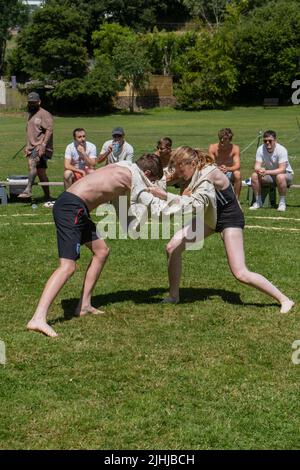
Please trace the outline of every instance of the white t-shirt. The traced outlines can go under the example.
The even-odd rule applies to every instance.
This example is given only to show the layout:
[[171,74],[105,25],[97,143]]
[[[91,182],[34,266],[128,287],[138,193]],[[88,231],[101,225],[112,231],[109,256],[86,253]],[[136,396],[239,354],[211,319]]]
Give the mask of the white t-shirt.
[[[65,159],[70,160],[72,165],[78,169],[84,169],[86,165],[85,161],[84,160],[78,152],[76,146],[74,142],[73,142],[66,147],[65,155]],[[85,147],[87,156],[92,159],[96,159],[97,157],[97,153],[96,146],[90,142],[86,142],[86,143]]]
[[[134,154],[134,150],[132,146],[128,143],[125,140],[122,146],[119,151],[116,152],[112,151],[112,152],[108,154],[107,160],[107,164],[112,163],[117,163],[121,161],[125,161],[132,162]],[[100,154],[107,152],[109,146],[113,144],[113,140],[109,140],[104,143],[102,148]]]
[[278,169],[280,163],[287,163],[286,172],[293,174],[294,173],[289,163],[288,158],[288,153],[286,148],[276,142],[274,150],[271,154],[268,152],[265,144],[261,145],[257,150],[256,157],[256,161],[262,163],[267,170],[273,170]]

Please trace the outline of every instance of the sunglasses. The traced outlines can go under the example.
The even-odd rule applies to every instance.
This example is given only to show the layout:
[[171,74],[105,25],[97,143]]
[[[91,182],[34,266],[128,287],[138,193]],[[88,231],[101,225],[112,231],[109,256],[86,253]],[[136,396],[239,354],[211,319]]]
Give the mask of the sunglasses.
[[264,139],[264,143],[268,143],[272,144],[275,140],[273,139]]

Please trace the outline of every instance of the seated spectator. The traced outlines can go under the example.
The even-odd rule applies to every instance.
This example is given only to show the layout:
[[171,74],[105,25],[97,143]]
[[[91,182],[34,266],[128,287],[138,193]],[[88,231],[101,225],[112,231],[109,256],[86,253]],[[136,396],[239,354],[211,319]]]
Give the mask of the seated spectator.
[[163,169],[163,177],[155,183],[163,189],[166,189],[167,185],[167,183],[171,180],[172,176],[169,171],[168,167],[172,152],[172,140],[168,137],[162,137],[157,143],[157,145],[155,153],[159,158],[161,162]]
[[133,147],[128,143],[124,139],[125,135],[123,127],[117,127],[112,130],[112,139],[105,142],[102,148],[97,161],[100,163],[106,160],[106,164],[116,163],[122,161],[127,161],[132,162],[134,153]]
[[76,128],[73,132],[74,141],[67,146],[65,153],[65,162],[64,181],[65,189],[67,189],[76,181],[95,170],[97,159],[97,150],[95,145],[90,142],[87,142],[85,130],[81,128]]
[[172,140],[168,137],[162,137],[157,143],[155,154],[159,157],[161,162],[164,169],[167,168],[169,163],[172,151]]
[[276,185],[280,196],[278,211],[285,211],[286,207],[285,196],[286,198],[287,187],[292,184],[293,172],[288,160],[288,152],[286,148],[278,143],[276,137],[276,132],[269,130],[264,133],[263,138],[264,144],[257,149],[255,166],[255,170],[251,177],[252,186],[256,199],[255,203],[249,208],[253,211],[262,207],[261,187],[264,185]]
[[86,140],[86,131],[82,128],[76,128],[73,132],[74,141],[66,147],[64,165],[64,185],[66,190],[77,180],[83,177],[87,174],[95,170],[95,167],[97,159],[97,155],[96,146]]
[[234,191],[238,200],[240,196],[241,186],[240,157],[240,150],[239,146],[232,143],[233,133],[230,128],[222,128],[218,133],[219,142],[209,146],[209,153],[212,158],[214,158],[215,162],[221,171],[226,174],[228,178],[233,185]]

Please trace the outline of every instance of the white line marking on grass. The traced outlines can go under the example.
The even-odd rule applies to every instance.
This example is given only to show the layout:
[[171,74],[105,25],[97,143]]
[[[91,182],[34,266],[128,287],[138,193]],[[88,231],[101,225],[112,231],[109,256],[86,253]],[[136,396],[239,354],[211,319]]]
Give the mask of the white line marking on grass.
[[54,222],[35,222],[29,223],[31,222],[27,223],[24,222],[19,225],[54,225]]
[[262,219],[279,220],[287,220],[300,221],[300,219],[298,218],[294,218],[280,217],[276,217],[260,216],[254,216],[248,215],[246,216],[247,218]]
[[290,228],[273,227],[269,227],[256,225],[245,225],[245,228],[253,228],[267,230],[282,231],[299,232],[300,232],[300,229]]

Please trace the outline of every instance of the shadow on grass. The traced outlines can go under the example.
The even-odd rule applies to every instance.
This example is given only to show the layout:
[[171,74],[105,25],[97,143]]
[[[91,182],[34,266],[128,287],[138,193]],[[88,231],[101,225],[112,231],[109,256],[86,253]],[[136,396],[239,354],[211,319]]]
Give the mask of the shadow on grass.
[[[97,295],[92,298],[92,303],[96,308],[105,307],[106,305],[132,301],[131,302],[142,305],[156,304],[160,303],[164,294],[166,294],[166,289],[160,288],[153,288],[145,290],[123,290],[106,294]],[[264,308],[272,306],[279,306],[275,303],[271,303],[267,304],[263,303],[246,302],[242,302],[239,293],[234,292],[223,289],[192,288],[180,288],[180,305],[184,304],[188,304],[200,301],[205,301],[219,296],[223,301],[233,305],[247,306],[251,306],[260,308]],[[61,303],[64,312],[64,316],[52,321],[51,324],[57,323],[70,320],[74,317],[74,313],[79,300],[79,298],[72,298],[70,299],[63,299]]]

